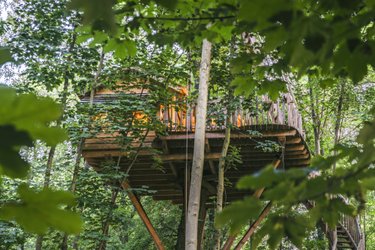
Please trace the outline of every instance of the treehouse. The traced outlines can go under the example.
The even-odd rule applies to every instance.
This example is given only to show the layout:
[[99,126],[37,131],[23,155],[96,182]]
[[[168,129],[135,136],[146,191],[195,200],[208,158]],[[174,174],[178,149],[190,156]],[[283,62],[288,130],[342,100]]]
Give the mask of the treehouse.
[[[110,120],[106,112],[94,114],[93,120],[105,120],[95,135],[86,139],[83,148],[83,156],[88,164],[98,171],[102,171],[102,164],[110,160],[127,175],[119,185],[126,189],[130,198],[154,240],[158,249],[164,249],[161,241],[142,207],[139,196],[151,196],[155,200],[165,200],[186,207],[193,153],[195,121],[195,106],[187,101],[189,93],[186,89],[164,86],[155,80],[141,87],[136,84],[117,84],[115,89],[100,88],[93,94],[84,96],[81,102],[96,105],[110,105],[121,97],[126,99],[133,98],[138,105],[132,109],[130,104],[126,106],[126,112],[121,115],[117,114]],[[264,96],[258,98],[255,107],[264,106],[256,112],[244,105],[229,113],[224,110],[215,111],[229,117],[232,128],[230,143],[238,160],[234,167],[227,168],[225,175],[226,181],[224,203],[229,203],[249,195],[249,191],[235,189],[236,182],[243,176],[255,173],[270,164],[275,168],[284,169],[309,166],[311,155],[305,141],[305,136],[302,126],[302,118],[292,94],[286,92],[275,102]],[[202,186],[201,217],[204,221],[205,209],[213,206],[218,178],[218,165],[224,141],[226,124],[208,115],[206,128],[204,170]],[[357,246],[360,237],[357,231],[350,233],[343,225],[342,230],[351,236],[342,246]],[[108,130],[104,129],[115,119],[123,123],[124,129],[118,126]],[[152,100],[158,86],[162,88],[166,97]],[[255,196],[259,198],[264,190],[253,190]],[[219,104],[211,101],[208,106],[216,106]],[[120,88],[127,85],[126,90]]]

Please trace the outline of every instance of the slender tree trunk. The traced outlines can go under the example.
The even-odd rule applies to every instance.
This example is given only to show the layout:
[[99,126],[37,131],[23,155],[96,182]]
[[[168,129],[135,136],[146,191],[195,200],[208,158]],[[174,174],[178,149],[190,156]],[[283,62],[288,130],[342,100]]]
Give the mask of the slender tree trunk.
[[[77,151],[76,156],[75,163],[73,171],[73,175],[72,178],[70,191],[74,194],[76,190],[76,183],[78,178],[79,170],[80,165],[82,156],[82,149],[84,141],[85,140],[81,139],[77,147]],[[64,234],[61,246],[61,250],[67,250],[68,248],[68,234],[64,233]],[[74,211],[76,210],[74,206],[72,209]]]
[[[335,145],[339,143],[340,136],[339,134],[341,126],[342,120],[343,103],[344,95],[345,85],[343,82],[340,86],[340,95],[338,101],[337,111],[335,124],[334,135],[334,143]],[[334,155],[338,154],[337,153],[336,149],[334,152]],[[336,164],[334,164],[333,167],[334,167],[333,170],[335,170]]]
[[320,155],[321,151],[320,138],[320,124],[316,113],[315,100],[312,87],[309,88],[310,101],[311,111],[311,115],[313,123],[314,138],[315,146],[315,153],[316,155]]
[[113,189],[112,192],[111,199],[110,208],[105,221],[103,224],[102,229],[102,235],[104,236],[103,240],[100,241],[98,248],[98,250],[102,250],[106,249],[106,245],[107,241],[106,237],[107,237],[109,232],[109,228],[111,221],[112,216],[114,208],[115,208],[116,201],[119,191],[118,189]]
[[[53,161],[55,154],[56,147],[52,146],[49,151],[46,168],[45,171],[43,188],[47,188],[50,186],[50,182],[53,163]],[[64,113],[66,108],[67,102],[67,95],[69,84],[69,79],[66,71],[64,79],[64,83],[62,95],[61,102],[63,113]],[[36,241],[35,248],[36,250],[40,250],[42,249],[43,241],[43,235],[38,235]],[[60,118],[57,122],[57,126],[61,125],[62,118]]]
[[95,89],[98,85],[99,78],[101,73],[104,66],[104,58],[105,54],[103,49],[102,49],[100,54],[100,58],[97,70],[94,77],[94,80],[91,87],[89,103],[90,107],[94,106],[93,105],[94,98],[95,94]]
[[178,232],[177,241],[175,246],[175,250],[179,250],[184,249],[185,237],[185,210],[183,206],[181,213],[181,216],[178,228]]
[[[339,133],[341,125],[342,115],[343,100],[344,94],[344,84],[343,82],[340,86],[340,95],[338,101],[337,111],[335,124],[334,135],[334,144],[336,145],[339,141]],[[331,250],[336,250],[337,246],[337,227],[333,228],[335,229],[330,230],[331,243],[330,248],[331,246]],[[335,171],[336,165],[336,163],[334,163],[333,166],[333,171]],[[334,153],[335,156],[337,153],[336,149],[333,153]]]
[[[72,193],[75,193],[76,187],[76,182],[78,177],[80,161],[81,161],[82,148],[84,143],[84,139],[82,138],[81,138],[78,146],[77,147],[77,152],[75,164],[71,183],[71,187],[70,189]],[[89,106],[92,107],[93,105],[95,92],[95,88],[98,84],[98,80],[104,65],[104,54],[103,50],[102,50],[97,70],[94,76],[94,80],[92,84],[90,93]],[[62,242],[61,246],[61,250],[67,250],[68,248],[68,236],[65,232]],[[76,236],[73,243],[73,249],[78,249],[78,235],[76,235]],[[73,208],[74,212],[75,208]]]
[[204,159],[205,135],[208,92],[209,77],[211,60],[211,51],[212,45],[208,40],[204,39],[203,42],[200,68],[199,87],[199,91],[197,103],[195,136],[193,159],[191,177],[187,217],[186,226],[185,250],[196,250],[198,242],[198,217],[200,205],[202,177],[203,175]]
[[[231,128],[230,125],[230,113],[228,109],[227,111],[225,135],[221,155],[218,166],[218,179],[217,192],[216,211],[216,215],[222,211],[223,207],[224,182],[225,172],[225,158],[227,155],[228,150],[230,143]],[[219,250],[221,249],[221,230],[217,229],[215,233],[216,249]]]
[[[43,187],[48,188],[50,184],[51,173],[52,171],[53,160],[55,153],[56,147],[52,146],[50,149],[48,156],[46,170],[45,169],[44,183]],[[63,89],[61,99],[62,111],[64,115],[65,109],[66,111],[68,93],[69,83],[71,76],[69,76],[69,72],[66,70],[64,73],[64,78]],[[37,237],[35,246],[36,250],[40,250],[42,249],[43,239],[43,235],[38,235]],[[77,37],[76,33],[72,33],[72,39],[69,45],[68,51],[70,54],[73,50],[76,42],[76,37]],[[62,116],[57,122],[57,126],[61,125],[62,120]]]

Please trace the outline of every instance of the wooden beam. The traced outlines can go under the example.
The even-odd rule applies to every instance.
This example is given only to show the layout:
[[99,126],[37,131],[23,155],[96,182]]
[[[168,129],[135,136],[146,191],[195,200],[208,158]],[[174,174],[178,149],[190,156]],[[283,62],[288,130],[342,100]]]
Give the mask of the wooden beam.
[[[223,248],[223,250],[230,250],[230,248],[232,245],[237,235],[232,235],[231,237],[230,235],[226,242]],[[264,191],[266,189],[264,188],[260,188],[254,192],[253,196],[259,199]],[[282,160],[278,159],[273,162],[273,165],[275,169],[279,167]]]
[[183,199],[183,195],[156,195],[152,196],[154,200],[158,201],[161,200],[179,200]]
[[[193,156],[194,155],[190,153],[188,154],[171,154],[161,155],[159,156],[161,160],[165,162],[174,161],[185,161],[187,156],[187,160],[192,160]],[[209,161],[210,160],[219,160],[221,156],[221,153],[206,153],[205,156],[205,160]],[[270,161],[268,157],[267,159],[265,154],[264,156],[263,154],[262,158],[259,159],[255,158],[251,158],[252,161],[266,161],[264,160]],[[297,147],[300,149],[305,147],[302,145]],[[286,160],[289,155],[290,154],[286,154]],[[246,156],[247,155],[243,152],[240,152],[245,154],[242,156]],[[271,157],[273,155],[275,155],[271,153]],[[288,148],[285,149],[288,151]],[[247,157],[243,158],[246,159],[246,158]]]
[[[212,174],[216,175],[215,165],[213,161],[214,160],[210,160],[210,159],[208,160],[210,169],[212,173]],[[205,149],[206,153],[211,153],[211,147],[208,139],[207,138],[205,142],[206,146],[205,144]]]
[[[233,132],[231,136],[231,139],[247,138],[255,138],[270,137],[291,136],[295,136],[298,132],[294,129],[289,129],[291,130],[270,131],[260,131],[261,135],[251,135],[244,133],[239,133]],[[160,139],[171,140],[179,140],[194,139],[194,133],[189,133],[188,135],[184,134],[173,134],[165,136],[159,136]],[[207,131],[206,134],[205,138],[210,139],[221,139],[225,138],[225,136],[224,132],[211,132]]]
[[298,144],[302,142],[302,139],[300,137],[296,137],[294,138],[287,138],[286,142],[287,146],[289,144]]
[[216,194],[216,187],[211,184],[207,181],[206,180],[202,180],[202,187],[203,187],[211,194]]
[[285,151],[301,151],[305,150],[305,146],[302,144],[298,145],[294,145],[292,146],[290,145],[286,145],[285,147]]
[[[89,158],[108,158],[122,156],[128,156],[129,154],[128,152],[124,152],[115,150],[98,150],[94,151],[83,151],[82,155],[90,162],[95,161],[95,160]],[[171,161],[179,161],[192,160],[193,154],[189,153],[186,158],[186,153],[182,153],[178,154],[165,154],[157,156],[162,160],[166,162]],[[308,155],[308,151],[302,143],[298,145],[292,145],[294,146],[287,145],[285,148],[285,156],[294,155]],[[149,149],[144,149],[139,152],[140,159],[149,157],[150,161],[155,156]],[[206,153],[205,160],[219,160],[221,155],[219,151],[214,153]],[[257,153],[262,154],[267,154],[258,149],[251,149],[246,151],[242,150],[241,153],[242,154],[256,155]],[[268,154],[277,154],[277,152],[271,152]]]
[[270,211],[272,207],[272,203],[270,202],[268,202],[268,203],[259,216],[255,222],[251,224],[250,228],[247,230],[245,234],[238,243],[234,249],[236,250],[240,250],[249,239],[254,233],[256,229],[264,218],[267,216]]
[[161,240],[153,226],[138,198],[130,189],[130,184],[126,181],[125,181],[121,183],[121,187],[128,193],[128,196],[135,208],[138,214],[145,225],[150,234],[153,239],[156,246],[158,250],[165,250],[165,248]]
[[295,155],[303,155],[307,154],[308,155],[309,153],[307,149],[303,149],[305,150],[300,151],[302,150],[292,151],[288,151],[290,152],[286,151],[285,153],[285,157]]
[[[112,150],[83,150],[82,154],[84,158],[106,158],[122,156],[128,156],[132,154],[127,151],[123,151],[116,149]],[[149,149],[142,149],[138,152],[138,156],[148,156],[152,157],[153,155]]]
[[[160,158],[164,161],[185,161],[186,159],[186,155],[188,160],[192,160],[193,158],[193,154],[191,153],[187,154],[189,155],[183,154],[177,154],[161,155]],[[216,160],[220,158],[221,154],[222,153],[206,153],[205,158],[205,160]]]

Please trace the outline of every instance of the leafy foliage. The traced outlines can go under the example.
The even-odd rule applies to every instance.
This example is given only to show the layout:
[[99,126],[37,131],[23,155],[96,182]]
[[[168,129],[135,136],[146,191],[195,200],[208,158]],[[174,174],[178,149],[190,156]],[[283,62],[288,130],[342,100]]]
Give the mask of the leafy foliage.
[[1,166],[3,173],[13,178],[21,178],[26,176],[28,168],[27,163],[19,156],[18,151],[21,146],[32,146],[32,141],[38,139],[43,140],[52,145],[62,141],[65,137],[64,131],[58,128],[49,127],[48,123],[56,119],[60,116],[59,106],[48,98],[38,98],[33,95],[17,95],[14,89],[4,88],[0,88],[0,96],[3,101],[3,104],[0,110],[0,132],[5,139],[1,145]]
[[73,205],[75,200],[73,195],[71,193],[62,191],[53,191],[49,189],[43,190],[39,192],[36,192],[32,190],[25,185],[19,185],[18,192],[21,202],[9,203],[1,207],[0,211],[1,215],[0,218],[4,220],[14,220],[28,231],[40,234],[45,233],[49,227],[52,227],[68,233],[76,233],[80,232],[82,224],[81,220],[78,214],[65,210],[60,205]]
[[[13,178],[22,178],[26,177],[29,167],[26,161],[21,158],[19,154],[19,150],[21,146],[32,146],[32,142],[37,139],[44,140],[51,145],[55,145],[66,137],[63,130],[59,128],[49,127],[49,123],[60,117],[60,110],[58,105],[48,98],[38,98],[34,95],[30,94],[26,95],[17,95],[14,89],[1,87],[0,94],[3,104],[0,110],[0,133],[4,139],[0,146],[0,150],[1,160],[0,161],[1,173]],[[26,185],[21,185],[18,190],[20,202],[14,203],[10,202],[3,204],[0,208],[0,218],[4,220],[15,220],[28,231],[39,233],[43,233],[51,226],[66,232],[73,233],[79,232],[81,225],[80,219],[78,215],[61,209],[60,204],[71,204],[75,200],[71,194],[64,192],[57,192],[47,189],[38,193],[31,190]]]
[[[332,228],[337,225],[341,214],[354,216],[363,210],[364,197],[367,190],[373,190],[374,186],[370,184],[374,177],[374,169],[370,167],[375,161],[374,154],[374,137],[372,121],[364,125],[357,137],[358,146],[337,146],[338,155],[315,159],[310,169],[299,169],[293,168],[285,171],[275,170],[271,166],[262,170],[257,175],[242,177],[236,186],[240,189],[253,189],[266,188],[263,199],[271,200],[278,210],[263,227],[259,233],[261,238],[269,234],[269,244],[271,248],[276,248],[284,235],[299,247],[305,234],[296,226],[304,224],[293,220],[307,220],[315,227],[321,219]],[[261,201],[249,198],[232,204],[217,218],[217,225],[222,226],[228,223],[231,227],[232,233],[237,232],[245,222],[257,218],[261,208]],[[301,203],[311,203],[315,204],[313,209],[309,210],[303,217],[289,218],[284,217],[288,211]],[[331,166],[341,159],[345,159],[352,163],[352,167],[341,171],[335,175],[331,175],[325,172],[333,167]],[[351,199],[356,200],[360,205],[356,207],[345,203],[341,198],[329,198],[340,194],[344,194]],[[315,171],[322,171],[321,175],[311,177]],[[257,209],[246,210],[245,207],[252,207]]]

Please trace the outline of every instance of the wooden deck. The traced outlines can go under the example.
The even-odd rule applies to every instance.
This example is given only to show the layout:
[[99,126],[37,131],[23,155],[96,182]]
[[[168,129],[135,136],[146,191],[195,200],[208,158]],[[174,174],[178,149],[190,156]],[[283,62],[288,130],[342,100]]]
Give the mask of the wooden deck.
[[[194,141],[194,132],[179,132],[175,131],[163,136],[150,132],[139,151],[136,160],[128,158],[129,152],[122,151],[120,145],[115,142],[114,137],[98,137],[91,139],[87,139],[84,146],[83,155],[89,165],[100,171],[100,166],[103,161],[112,159],[116,162],[121,155],[120,163],[121,169],[128,174],[128,182],[138,195],[150,195],[156,200],[170,200],[174,203],[183,204],[185,182],[189,177]],[[273,124],[269,125],[256,125],[246,126],[233,130],[231,137],[231,145],[239,147],[242,163],[226,172],[227,183],[225,191],[225,201],[229,202],[239,199],[250,193],[235,189],[235,183],[243,176],[254,173],[273,161],[279,159],[283,160],[279,168],[304,167],[309,166],[310,158],[310,153],[300,133],[292,127],[285,125]],[[206,132],[206,150],[203,183],[203,188],[209,197],[216,195],[217,175],[217,167],[224,138],[224,130],[211,130]],[[258,147],[260,142],[266,141],[281,145],[285,139],[285,148],[276,152],[266,152]],[[163,162],[160,166],[155,167],[155,156]],[[256,135],[249,135],[248,130],[260,132]],[[159,150],[160,154],[155,154],[154,149]],[[208,199],[207,204],[213,201]]]

